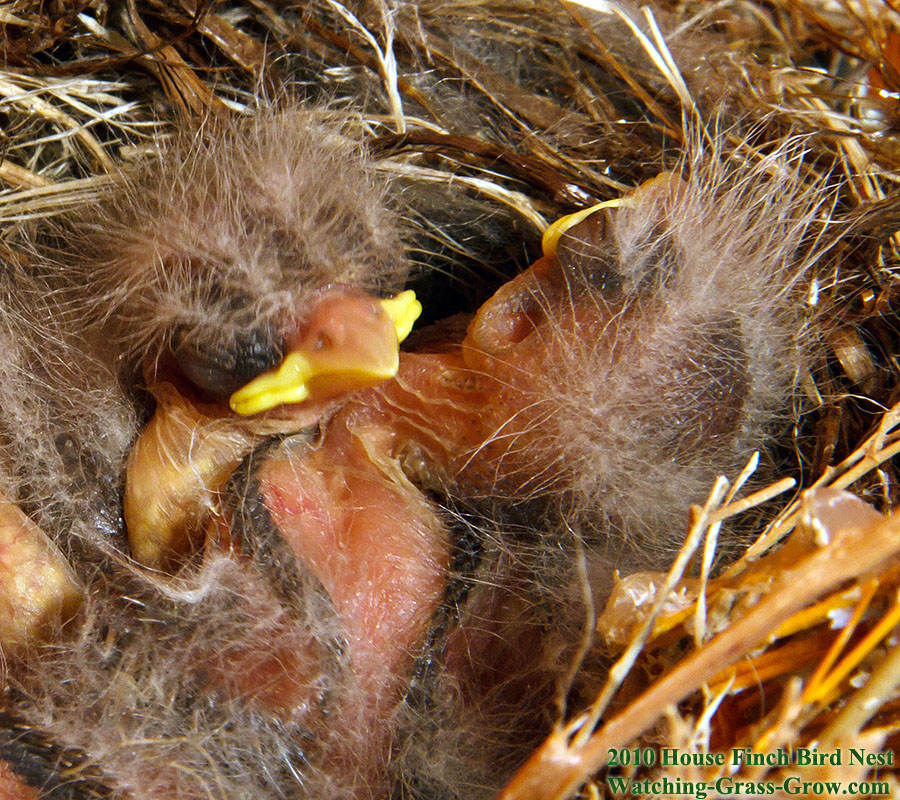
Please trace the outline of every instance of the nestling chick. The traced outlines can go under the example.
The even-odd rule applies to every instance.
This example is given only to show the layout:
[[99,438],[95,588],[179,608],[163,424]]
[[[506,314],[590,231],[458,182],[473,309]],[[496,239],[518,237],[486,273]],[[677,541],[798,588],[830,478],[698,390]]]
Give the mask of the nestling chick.
[[[272,568],[275,586],[296,586],[294,561],[321,581],[344,631],[349,704],[357,727],[375,725],[374,709],[394,708],[394,755],[378,754],[376,736],[359,752],[376,786],[379,760],[395,769],[402,796],[427,797],[477,791],[458,776],[463,767],[488,785],[491,771],[522,756],[567,668],[584,614],[574,586],[579,545],[596,575],[628,562],[603,555],[624,550],[632,564],[657,565],[665,548],[676,546],[690,500],[701,501],[716,474],[736,471],[766,438],[773,420],[788,407],[803,349],[792,287],[806,270],[795,254],[815,215],[817,200],[800,190],[779,153],[752,170],[736,174],[729,165],[699,157],[685,165],[684,177],[664,174],[623,199],[559,221],[545,236],[545,256],[481,307],[462,341],[445,340],[431,352],[402,353],[397,378],[354,396],[322,424],[320,433],[261,450],[242,464],[240,484],[229,487],[221,539]],[[352,742],[355,728],[345,711],[334,711]],[[780,198],[772,197],[772,171],[779,175]]]
[[[178,137],[159,167],[124,179],[104,200],[103,219],[87,209],[57,224],[57,252],[36,269],[70,304],[98,368],[132,377],[142,362],[158,409],[133,453],[152,452],[161,465],[147,480],[165,502],[143,494],[131,505],[149,513],[144,530],[129,522],[133,556],[178,574],[138,569],[113,547],[98,546],[100,569],[80,570],[86,598],[82,616],[48,648],[10,668],[14,713],[100,764],[113,794],[151,798],[197,797],[436,798],[489,796],[545,732],[557,697],[565,693],[587,614],[576,567],[581,552],[595,572],[618,565],[604,553],[630,547],[631,562],[654,563],[679,533],[688,502],[701,499],[714,475],[739,467],[789,400],[801,351],[791,289],[805,270],[794,255],[815,214],[815,202],[800,190],[781,153],[742,173],[704,153],[601,210],[561,220],[545,238],[545,256],[480,307],[463,336],[397,357],[415,307],[412,298],[374,299],[400,289],[405,267],[366,161],[319,116],[289,111]],[[127,478],[130,492],[148,464],[135,454]],[[167,418],[182,435],[156,447]],[[94,724],[85,727],[80,705],[94,709]],[[224,431],[223,447],[206,445]]]
[[[401,797],[477,796],[476,785],[527,754],[529,736],[542,728],[555,691],[562,691],[585,612],[578,595],[576,561],[581,546],[603,597],[602,575],[623,564],[655,566],[678,544],[690,501],[701,502],[718,473],[737,473],[789,406],[804,349],[794,289],[808,268],[796,255],[821,200],[803,191],[779,152],[745,172],[702,155],[685,164],[684,175],[663,174],[620,200],[562,219],[545,235],[545,256],[479,308],[461,344],[446,341],[434,352],[402,353],[397,378],[351,398],[324,424],[318,439],[261,454],[253,466],[253,505],[235,505],[228,514],[250,540],[286,542],[298,561],[318,576],[342,614],[351,669],[362,685],[389,664],[408,688],[397,710],[393,764]],[[366,692],[375,707],[398,695],[384,673]],[[385,566],[407,564],[402,582]],[[780,197],[773,197],[771,173],[777,175]],[[424,501],[442,495],[444,510]],[[434,574],[446,576],[443,597]],[[359,551],[363,568],[346,558]]]
[[[411,293],[381,300],[401,284],[407,267],[379,186],[358,144],[341,134],[337,117],[293,108],[240,122],[211,120],[199,129],[179,132],[158,159],[117,180],[96,206],[76,210],[37,235],[28,268],[12,275],[0,333],[6,352],[1,396],[5,492],[36,516],[73,562],[85,596],[81,613],[67,631],[51,630],[51,658],[28,631],[31,650],[10,666],[7,685],[19,687],[14,718],[37,724],[63,747],[77,747],[104,763],[113,791],[143,797],[195,797],[204,781],[185,780],[178,770],[199,771],[195,752],[173,757],[168,739],[134,771],[126,740],[164,729],[173,735],[194,725],[201,739],[228,720],[267,711],[264,722],[246,725],[213,749],[223,764],[233,762],[246,733],[275,742],[247,779],[228,778],[222,796],[266,796],[265,776],[293,769],[306,757],[309,721],[298,709],[297,690],[281,687],[285,665],[307,664],[288,684],[301,684],[315,720],[321,711],[317,696],[340,693],[341,672],[332,670],[337,655],[322,642],[333,640],[315,581],[288,614],[256,568],[227,556],[210,558],[209,572],[188,577],[202,585],[192,599],[172,600],[168,578],[134,569],[125,552],[120,481],[142,399],[135,385],[141,371],[152,381],[164,376],[227,419],[238,419],[227,403],[248,382],[264,386],[263,397],[233,401],[240,414],[284,403],[301,403],[285,424],[292,431],[318,421],[338,396],[389,378],[398,367],[398,341],[407,334],[418,307]],[[49,575],[63,588],[41,608],[21,607],[45,629],[69,616],[79,596],[62,564]],[[105,723],[87,726],[68,715],[67,685],[114,718],[142,711],[132,733]],[[244,438],[229,472],[258,439],[286,426],[262,421]],[[169,707],[175,695],[221,706],[213,711]],[[171,623],[173,637],[161,650],[178,656],[161,658],[158,624]],[[245,692],[240,680],[250,668],[258,682]],[[45,552],[38,532],[26,557]],[[362,791],[356,778],[333,795]],[[317,785],[345,783],[324,771]],[[16,592],[0,592],[0,600],[16,603]],[[105,641],[113,642],[116,657],[110,663]],[[45,575],[36,568],[14,577]]]

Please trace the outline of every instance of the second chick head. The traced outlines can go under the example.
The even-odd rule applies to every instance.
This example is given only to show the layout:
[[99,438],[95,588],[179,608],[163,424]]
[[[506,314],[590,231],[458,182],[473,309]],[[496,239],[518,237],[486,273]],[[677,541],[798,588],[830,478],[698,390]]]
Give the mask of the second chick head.
[[493,462],[492,472],[510,493],[561,498],[589,510],[588,518],[605,520],[603,527],[639,534],[681,529],[688,504],[701,501],[718,474],[736,473],[770,433],[772,420],[788,409],[802,350],[798,337],[803,323],[793,306],[791,288],[803,273],[795,254],[814,217],[816,201],[791,177],[778,186],[769,176],[770,163],[733,183],[726,164],[698,157],[685,164],[684,177],[662,174],[624,198],[565,218],[545,235],[545,256],[494,295],[475,315],[463,346],[467,365],[497,378],[499,400],[490,410],[493,435],[478,455]]

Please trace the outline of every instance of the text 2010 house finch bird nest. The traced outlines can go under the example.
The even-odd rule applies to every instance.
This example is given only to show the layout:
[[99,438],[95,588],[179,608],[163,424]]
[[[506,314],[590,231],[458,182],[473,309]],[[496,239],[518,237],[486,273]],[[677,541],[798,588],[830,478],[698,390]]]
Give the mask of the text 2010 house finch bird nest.
[[0,798],[491,798],[542,800],[571,797],[897,794],[900,525],[893,513],[900,415],[895,286],[900,265],[900,153],[893,138],[900,113],[900,14],[887,3],[809,1],[632,4],[591,0],[466,2],[17,2],[0,7],[3,36],[0,285],[0,654]]

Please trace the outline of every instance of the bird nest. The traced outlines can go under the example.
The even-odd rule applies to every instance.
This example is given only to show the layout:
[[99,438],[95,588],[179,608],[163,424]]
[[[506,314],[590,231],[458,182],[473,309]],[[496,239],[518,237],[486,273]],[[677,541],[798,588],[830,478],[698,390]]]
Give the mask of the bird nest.
[[[685,545],[648,560],[657,570],[620,576],[571,660],[570,683],[587,703],[560,710],[547,735],[501,791],[504,800],[542,800],[638,793],[698,797],[743,794],[897,794],[895,750],[900,746],[898,608],[900,527],[895,516],[900,415],[897,320],[893,308],[900,258],[900,154],[894,136],[900,108],[900,15],[888,2],[662,2],[651,7],[561,0],[388,3],[317,0],[291,5],[264,0],[41,3],[17,0],[0,9],[4,57],[0,94],[4,124],[0,203],[6,261],[18,263],[18,238],[33,224],[91,203],[122,167],[143,159],[190,119],[253,114],[259,106],[299,102],[349,112],[379,171],[391,178],[414,271],[411,279],[431,322],[470,313],[538,257],[541,234],[555,220],[581,208],[624,196],[661,173],[690,167],[703,152],[728,165],[729,176],[770,171],[767,192],[800,191],[814,197],[800,251],[816,255],[791,290],[805,345],[796,372],[793,413],[781,415],[758,478],[756,459],[742,473],[720,478],[671,538]],[[84,792],[99,792],[85,758],[58,757],[83,776]],[[767,160],[775,153],[793,170],[789,179]]]

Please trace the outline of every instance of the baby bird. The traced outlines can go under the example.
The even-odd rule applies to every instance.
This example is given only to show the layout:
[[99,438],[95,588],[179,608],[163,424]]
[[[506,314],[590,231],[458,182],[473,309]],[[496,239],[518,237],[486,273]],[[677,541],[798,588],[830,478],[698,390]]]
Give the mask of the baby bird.
[[[226,554],[208,558],[201,573],[185,577],[197,590],[189,599],[179,595],[165,574],[142,571],[130,560],[143,554],[126,543],[121,493],[126,459],[147,411],[140,384],[170,382],[176,392],[237,425],[255,413],[229,467],[213,466],[227,478],[253,444],[276,431],[305,429],[321,420],[339,397],[390,378],[398,369],[398,347],[419,310],[411,292],[385,298],[401,287],[408,267],[383,192],[359,144],[341,133],[342,118],[292,107],[240,121],[215,119],[179,133],[153,159],[117,179],[95,205],[65,214],[34,236],[31,252],[6,270],[0,334],[5,355],[0,400],[2,490],[42,526],[33,530],[12,513],[5,515],[23,529],[1,539],[24,542],[0,567],[25,558],[50,562],[14,574],[0,591],[0,603],[34,625],[13,627],[0,648],[15,659],[3,665],[8,687],[16,687],[8,730],[0,726],[0,755],[9,758],[13,772],[44,785],[58,778],[29,772],[34,753],[7,749],[19,726],[36,725],[62,752],[76,749],[103,763],[113,792],[146,797],[198,797],[205,780],[185,781],[179,769],[199,774],[198,752],[173,755],[170,743],[194,727],[201,739],[231,721],[237,731],[212,749],[222,764],[234,763],[249,736],[266,752],[243,779],[231,775],[221,796],[269,796],[266,780],[287,781],[312,748],[303,743],[311,724],[298,709],[302,695],[317,720],[325,694],[340,693],[339,654],[316,579],[290,608],[255,568]],[[66,708],[77,708],[65,687],[78,685],[79,696],[113,718],[134,714],[137,727],[77,724]],[[149,735],[163,743],[135,773],[125,741]],[[23,596],[17,583],[38,578],[60,597]],[[284,665],[311,664],[282,688]],[[267,420],[266,410],[289,404],[287,421]],[[241,727],[235,719],[257,715],[261,703],[268,719]],[[250,669],[263,687],[244,688],[242,671]],[[171,458],[194,456],[190,442]]]
[[[464,337],[401,355],[397,378],[350,397],[311,439],[288,439],[242,464],[241,491],[226,512],[229,546],[237,530],[248,551],[271,561],[274,541],[321,581],[341,621],[349,670],[369,709],[396,707],[393,755],[380,757],[396,771],[400,797],[478,796],[474,785],[490,786],[500,764],[527,756],[528,744],[566,678],[586,614],[578,590],[577,554],[584,548],[597,599],[602,600],[613,568],[659,565],[678,542],[690,502],[701,502],[717,474],[738,472],[789,405],[805,350],[793,290],[808,268],[796,254],[815,217],[818,200],[804,191],[779,153],[742,173],[702,155],[685,164],[684,175],[662,174],[624,197],[561,219],[546,232],[543,257],[490,298],[475,314]],[[780,197],[773,198],[771,172],[779,176]]]
[[622,198],[562,218],[544,233],[544,256],[503,287],[476,312],[457,351],[403,354],[397,379],[372,390],[393,415],[391,425],[408,438],[408,462],[426,464],[427,480],[454,487],[455,496],[502,505],[536,503],[596,541],[619,542],[618,565],[658,566],[678,547],[688,504],[702,501],[718,474],[737,474],[754,451],[763,448],[789,410],[795,385],[811,344],[804,339],[805,315],[794,290],[807,276],[817,254],[797,255],[824,198],[802,187],[781,151],[740,170],[717,155],[698,152],[686,159],[680,174],[664,173]]
[[[416,798],[488,797],[546,731],[548,712],[565,692],[587,615],[577,565],[584,552],[592,577],[624,565],[656,565],[680,532],[688,503],[701,500],[715,474],[739,468],[789,402],[802,352],[792,290],[807,266],[795,256],[817,208],[779,153],[743,172],[699,150],[678,175],[664,174],[619,200],[563,218],[545,236],[543,257],[481,305],[464,334],[428,338],[417,352],[397,353],[419,308],[402,286],[407,267],[383,196],[361,151],[321,112],[287,109],[240,122],[212,120],[199,130],[177,134],[157,162],[122,178],[96,206],[57,220],[49,250],[37,251],[26,280],[52,287],[54,354],[21,371],[68,387],[75,407],[109,397],[110,436],[69,412],[42,423],[70,483],[106,500],[103,515],[67,499],[49,533],[71,559],[82,605],[77,617],[9,666],[11,717],[44,732],[63,749],[99,765],[111,795],[153,798],[238,797]],[[127,445],[141,397],[133,384],[140,372],[158,404],[130,454],[123,521],[116,515]],[[81,347],[84,366],[74,373],[47,368]],[[23,479],[13,496],[28,510],[41,503]],[[28,449],[9,425],[14,454]]]
[[[466,367],[491,376],[504,386],[484,417],[489,432],[475,454],[466,456],[463,475],[484,461],[493,489],[514,497],[551,497],[571,523],[578,519],[585,530],[628,543],[618,565],[662,563],[678,546],[688,503],[702,501],[717,475],[736,475],[754,450],[762,449],[788,408],[808,346],[801,338],[805,320],[793,290],[809,273],[809,263],[796,255],[823,199],[803,188],[780,151],[743,170],[699,149],[685,160],[681,174],[664,173],[627,196],[563,218],[544,233],[544,258],[504,287],[477,312],[462,347]],[[778,199],[770,175],[778,176]]]

